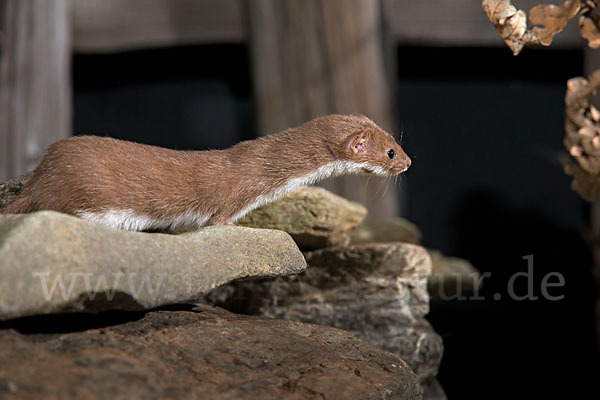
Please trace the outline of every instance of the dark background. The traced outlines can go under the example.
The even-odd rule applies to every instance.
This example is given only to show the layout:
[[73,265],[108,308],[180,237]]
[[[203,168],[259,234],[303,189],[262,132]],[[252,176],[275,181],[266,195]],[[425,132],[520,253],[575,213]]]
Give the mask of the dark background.
[[[413,165],[402,182],[408,218],[422,228],[424,245],[470,260],[482,273],[489,272],[480,295],[486,300],[450,300],[433,302],[428,318],[443,338],[446,348],[438,379],[451,399],[518,398],[598,398],[598,361],[594,323],[594,287],[591,258],[584,240],[588,218],[586,205],[569,188],[570,179],[561,169],[565,80],[583,73],[582,51],[527,48],[516,58],[506,48],[398,48],[397,112],[402,125],[405,150],[413,157]],[[246,46],[240,45],[215,45],[131,52],[111,55],[75,55],[74,60],[74,133],[104,135],[179,149],[220,149],[256,135],[251,76]],[[526,255],[534,255],[532,285],[537,300],[510,299],[507,282],[514,273],[527,271]],[[543,276],[552,271],[564,275],[565,287],[549,289],[552,296],[565,295],[563,300],[553,301],[542,299],[540,289]],[[530,282],[524,277],[515,280],[515,294],[526,295]]]

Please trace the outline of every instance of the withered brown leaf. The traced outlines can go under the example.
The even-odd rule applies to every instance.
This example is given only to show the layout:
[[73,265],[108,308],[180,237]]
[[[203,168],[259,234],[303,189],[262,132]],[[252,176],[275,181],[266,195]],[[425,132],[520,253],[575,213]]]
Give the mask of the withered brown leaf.
[[525,45],[538,44],[549,46],[554,35],[562,31],[569,20],[577,14],[580,8],[580,0],[566,0],[561,6],[549,5],[540,5],[533,7],[530,11],[529,17],[532,25],[531,30],[527,26],[527,16],[525,12],[516,8],[510,0],[482,0],[482,6],[484,11],[514,55],[518,54]]
[[579,27],[581,36],[587,40],[588,40],[588,46],[595,49],[600,47],[600,17],[596,14],[594,12],[596,8],[596,3],[588,0],[584,2],[579,19]]
[[530,24],[532,25],[532,31],[534,35],[538,37],[541,44],[545,46],[550,46],[554,35],[562,31],[566,25],[569,19],[573,18],[577,14],[580,9],[580,0],[567,0],[561,6],[556,6],[551,4],[534,6],[529,13]]
[[530,44],[537,43],[537,38],[532,35],[527,29],[527,18],[525,13],[521,10],[516,9],[512,4],[510,0],[483,0],[482,5],[484,11],[490,20],[494,25],[495,29],[515,55],[519,53],[526,44]]
[[588,79],[581,77],[573,78],[567,81],[567,88],[565,96],[565,130],[564,145],[573,161],[566,165],[565,170],[568,174],[573,176],[572,188],[583,198],[588,201],[595,201],[600,193],[600,112],[591,103],[591,98],[600,86],[600,70],[596,70],[589,75]]

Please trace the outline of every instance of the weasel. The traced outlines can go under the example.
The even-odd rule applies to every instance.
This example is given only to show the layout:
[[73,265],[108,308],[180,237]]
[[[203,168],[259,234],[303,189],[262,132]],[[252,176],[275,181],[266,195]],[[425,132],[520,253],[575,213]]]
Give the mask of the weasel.
[[240,143],[224,150],[180,151],[103,137],[79,136],[64,139],[51,145],[33,172],[30,180],[20,195],[0,211],[4,213],[24,213],[42,210],[58,211],[116,228],[135,231],[193,229],[208,225],[232,224],[250,211],[287,193],[300,186],[314,183],[322,179],[350,173],[364,173],[382,176],[393,176],[404,172],[411,165],[411,160],[392,136],[362,114],[323,116],[279,133]]

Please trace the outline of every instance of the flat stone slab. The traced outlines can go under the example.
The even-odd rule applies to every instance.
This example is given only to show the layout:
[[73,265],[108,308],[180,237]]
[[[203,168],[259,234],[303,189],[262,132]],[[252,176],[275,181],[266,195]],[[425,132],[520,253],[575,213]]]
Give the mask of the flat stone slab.
[[275,277],[299,273],[306,268],[305,259],[290,236],[282,231],[221,226],[178,235],[134,232],[112,229],[71,216],[54,212],[45,211],[30,214],[16,215],[0,215],[0,320],[32,315],[74,311],[96,312],[110,309],[137,310],[196,299],[218,286],[236,279]]
[[[279,320],[237,315],[219,309],[204,306],[186,311],[153,311],[132,322],[68,333],[42,333],[22,334],[13,329],[0,329],[0,399],[44,398],[69,399],[315,399],[422,399],[422,389],[410,368],[398,357],[367,343],[344,331],[329,327]],[[31,321],[30,326],[39,327],[41,322]]]
[[273,202],[254,210],[237,222],[238,225],[259,228],[277,229],[287,231],[302,249],[315,249],[334,246],[344,246],[350,243],[349,232],[363,221],[367,214],[366,208],[360,204],[348,200],[319,187],[302,187]]

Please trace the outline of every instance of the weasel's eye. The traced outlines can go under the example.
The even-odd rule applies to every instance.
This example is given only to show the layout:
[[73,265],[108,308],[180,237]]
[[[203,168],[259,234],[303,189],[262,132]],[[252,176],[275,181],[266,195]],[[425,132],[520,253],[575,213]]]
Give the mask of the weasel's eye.
[[389,149],[387,152],[387,156],[391,159],[393,159],[395,155],[395,153],[393,149]]

